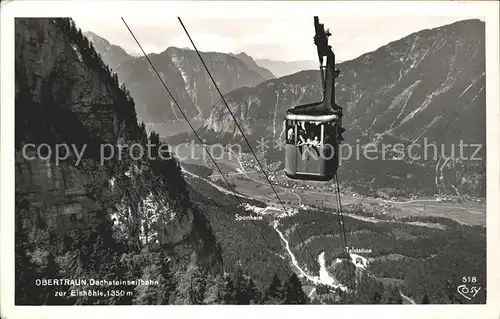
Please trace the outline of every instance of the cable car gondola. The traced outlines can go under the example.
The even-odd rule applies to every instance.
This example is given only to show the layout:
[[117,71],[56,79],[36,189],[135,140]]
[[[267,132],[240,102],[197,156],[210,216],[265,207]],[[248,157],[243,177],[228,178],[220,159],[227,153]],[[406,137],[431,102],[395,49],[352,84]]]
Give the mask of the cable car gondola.
[[[323,100],[319,102],[297,106],[286,111],[285,120],[286,145],[285,152],[285,175],[292,179],[328,181],[334,178],[339,165],[339,148],[344,130],[342,126],[342,110],[335,102],[334,80],[339,76],[340,70],[335,69],[335,56],[331,48],[328,44],[328,38],[331,34],[324,29],[324,25],[319,23],[318,17],[314,17],[315,31],[314,42],[317,48],[320,65],[320,70],[323,87]],[[326,55],[326,69],[323,64],[323,60]],[[327,71],[323,72],[324,67]]]

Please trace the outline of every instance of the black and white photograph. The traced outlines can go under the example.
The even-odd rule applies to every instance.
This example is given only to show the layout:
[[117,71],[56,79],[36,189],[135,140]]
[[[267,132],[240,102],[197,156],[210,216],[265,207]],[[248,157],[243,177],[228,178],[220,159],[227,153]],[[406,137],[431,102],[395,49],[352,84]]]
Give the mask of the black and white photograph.
[[[498,185],[498,48],[490,52],[488,30],[496,29],[498,47],[498,3],[477,1],[478,8],[455,1],[435,2],[451,11],[401,9],[401,13],[369,14],[362,1],[349,3],[353,9],[343,14],[346,2],[315,2],[302,11],[292,7],[309,5],[305,2],[252,3],[257,7],[245,12],[252,2],[228,2],[203,2],[198,5],[228,10],[213,17],[207,9],[189,13],[196,3],[190,1],[177,11],[175,2],[161,2],[168,14],[147,15],[158,4],[138,1],[131,6],[149,8],[143,12],[129,8],[106,13],[112,3],[88,2],[87,15],[75,10],[23,14],[22,7],[43,6],[44,1],[15,1],[2,4],[2,12],[16,6],[15,14],[9,13],[10,43],[2,39],[2,60],[9,44],[11,76],[2,76],[2,106],[2,126],[8,125],[12,142],[2,139],[2,199],[2,217],[12,222],[2,227],[2,238],[13,237],[2,249],[12,251],[9,258],[10,293],[14,306],[129,305],[165,306],[166,311],[180,305],[216,306],[333,305],[487,305],[498,292],[498,279],[488,279],[497,256],[489,253],[499,239],[487,240],[498,228]],[[4,103],[6,88],[10,89],[11,104]],[[3,120],[6,108],[11,108],[8,123]],[[431,1],[422,1],[421,6],[433,7]]]

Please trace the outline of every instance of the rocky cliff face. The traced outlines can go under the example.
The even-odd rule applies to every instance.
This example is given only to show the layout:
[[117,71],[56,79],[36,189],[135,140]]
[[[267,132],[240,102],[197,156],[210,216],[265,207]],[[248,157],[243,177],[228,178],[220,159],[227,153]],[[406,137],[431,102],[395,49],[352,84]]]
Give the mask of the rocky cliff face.
[[[149,123],[175,122],[183,119],[182,115],[178,110],[144,56],[130,59],[123,57],[123,50],[116,46],[110,45],[108,41],[93,34],[92,38],[97,50],[114,70],[119,74],[120,80],[129,88],[136,103],[137,119]],[[171,47],[159,54],[149,54],[150,59],[170,91],[190,119],[197,117],[203,119],[208,115],[212,107],[219,99],[219,95],[195,51]],[[258,66],[247,59],[244,61],[233,55],[215,52],[203,52],[202,56],[217,84],[220,90],[224,94],[241,87],[252,87],[272,77],[270,72]]]
[[[122,237],[132,251],[164,248],[180,268],[194,252],[203,265],[215,272],[221,269],[221,256],[210,226],[201,212],[191,204],[178,164],[175,159],[160,159],[153,149],[152,157],[128,151],[134,143],[145,147],[147,142],[159,146],[158,136],[153,133],[148,136],[143,127],[138,126],[133,100],[127,90],[119,85],[117,76],[113,75],[89,42],[69,19],[34,18],[30,19],[16,19],[16,67],[16,197],[29,204],[27,209],[40,212],[49,228],[65,236],[79,228],[77,221],[82,222],[84,229],[98,229],[102,226],[91,223],[94,217],[111,220],[114,236]],[[60,148],[62,160],[56,161],[55,150]],[[122,145],[121,152],[116,146]],[[49,147],[53,153],[47,153]],[[18,219],[21,213],[16,211]]]
[[[424,140],[438,145],[438,154],[432,158],[439,171],[454,146],[457,155],[459,143],[483,145],[480,151],[484,158],[486,141],[485,134],[485,50],[484,23],[478,20],[465,20],[438,28],[417,32],[357,58],[337,65],[342,71],[336,86],[336,102],[344,108],[344,120],[346,143],[354,145],[358,139],[362,145],[371,142],[380,145],[384,143],[402,143],[406,145],[414,142],[423,145]],[[229,105],[253,142],[261,138],[272,140],[280,137],[283,130],[282,125],[286,109],[299,104],[321,100],[320,78],[318,71],[305,71],[263,83],[254,88],[244,88],[236,90],[226,95]],[[218,101],[200,133],[215,139],[224,138],[230,143],[241,139],[223,103]],[[484,166],[484,161],[467,161],[474,167]],[[470,156],[475,148],[470,147],[466,151]],[[459,159],[446,163],[460,162],[464,161]],[[465,178],[474,181],[473,175]],[[445,153],[439,153],[443,147]]]

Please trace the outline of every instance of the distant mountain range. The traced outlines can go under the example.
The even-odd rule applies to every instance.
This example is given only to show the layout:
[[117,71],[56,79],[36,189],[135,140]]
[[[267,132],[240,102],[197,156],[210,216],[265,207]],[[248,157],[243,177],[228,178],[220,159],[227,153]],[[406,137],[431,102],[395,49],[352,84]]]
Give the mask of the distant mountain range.
[[[306,60],[300,61],[292,61],[288,62],[271,60],[267,59],[256,59],[255,62],[259,65],[269,70],[277,77],[281,77],[299,72],[299,71],[310,70],[314,70],[319,69],[319,61]],[[341,63],[338,60],[337,63]]]
[[[344,108],[344,126],[348,129],[345,134],[346,142],[351,145],[372,142],[378,145],[401,143],[407,145],[413,142],[422,144],[425,139],[443,147],[431,155],[437,172],[441,169],[446,156],[450,156],[452,146],[457,157],[459,143],[484,145],[479,152],[484,158],[486,141],[485,120],[486,112],[485,93],[485,42],[484,23],[479,20],[465,20],[456,23],[414,33],[354,59],[337,65],[342,71],[336,85],[336,102]],[[226,95],[227,101],[250,141],[256,141],[262,138],[273,141],[282,136],[284,114],[287,109],[296,105],[320,100],[322,92],[319,72],[312,69],[265,82],[253,88],[240,88]],[[222,141],[229,143],[241,142],[242,137],[228,113],[224,104],[218,102],[199,132],[209,142]],[[468,179],[477,186],[479,182],[474,174],[467,177],[456,173],[456,182],[472,187],[464,181]],[[429,181],[437,185],[440,177],[433,174]],[[483,162],[468,162],[473,166],[481,166]],[[473,148],[466,148],[465,152],[473,153]],[[404,166],[403,171],[412,169]]]
[[[347,139],[361,138],[380,141],[384,138],[411,141],[426,137],[435,141],[456,142],[460,139],[470,142],[485,141],[485,66],[484,23],[479,20],[465,20],[434,29],[417,32],[350,61],[337,65],[342,71],[336,84],[336,99],[338,104],[344,107],[344,125],[348,128]],[[226,97],[243,126],[248,127],[248,134],[275,138],[280,135],[285,110],[296,105],[321,100],[321,83],[318,71],[304,71],[263,83],[254,88],[242,88],[229,93]],[[219,136],[238,134],[224,106],[220,101],[213,109],[204,126],[204,133],[215,132]]]
[[[136,103],[136,109],[138,120],[150,123],[176,122],[184,118],[170,98],[144,56],[134,57],[126,53],[121,47],[111,44],[105,39],[91,32],[84,33],[93,43],[97,52],[101,54],[103,61],[118,73],[120,81],[124,83],[130,91]],[[163,52],[148,55],[151,61],[169,89],[189,119],[197,118],[202,119],[207,117],[212,107],[219,99],[219,95],[195,51],[170,47]],[[214,52],[203,52],[202,56],[219,88],[224,94],[241,87],[252,87],[264,81],[275,77],[272,73],[256,64],[251,57],[243,53],[236,55]]]
[[[167,95],[157,78],[150,68],[144,57],[139,54],[130,54],[120,47],[90,31],[83,34],[92,42],[97,52],[101,54],[103,61],[118,73],[120,81],[124,83],[130,90],[136,102],[136,109],[139,120],[149,123],[178,122],[182,117]],[[219,100],[219,96],[194,51],[187,48],[177,48],[171,47],[159,54],[154,53],[149,55],[158,71],[170,81],[169,89],[173,90],[181,106],[186,109],[186,113],[190,118],[206,119],[212,106]],[[264,59],[254,59],[246,53],[231,54],[207,52],[202,55],[208,64],[215,79],[221,84],[220,88],[223,93],[228,93],[233,90],[242,87],[252,87],[264,81],[288,75],[305,70],[318,69],[318,63],[313,61],[299,61],[287,62]],[[165,59],[170,62],[165,63]]]
[[[431,184],[439,188],[444,173],[456,185],[463,185],[456,192],[467,188],[482,193],[484,177],[483,162],[468,162],[467,167],[474,166],[473,172],[462,165],[451,168],[455,163],[444,158],[461,143],[486,145],[485,130],[485,66],[484,23],[479,20],[465,20],[437,28],[416,32],[350,61],[337,63],[342,72],[336,85],[336,99],[338,104],[344,107],[344,119],[346,143],[364,145],[370,141],[378,145],[400,143],[407,145],[415,141],[421,144],[424,139],[444,146],[444,151],[438,150],[425,165],[434,172],[420,172],[426,182],[419,186]],[[309,61],[291,63],[254,59],[243,53],[237,55],[211,52],[205,52],[203,56],[233,112],[252,142],[262,138],[270,140],[280,138],[283,130],[282,123],[286,109],[296,105],[320,100],[322,91],[317,63]],[[198,133],[210,143],[222,141],[228,143],[240,142],[242,138],[194,51],[174,48],[169,48],[162,53],[149,55],[165,82],[189,117],[197,119]],[[178,122],[181,116],[143,57],[128,59],[122,51],[105,41],[99,41],[106,45],[95,46],[113,69],[117,68],[119,79],[126,84],[135,100],[138,118],[146,122]],[[365,172],[371,164],[354,161],[350,165],[356,165],[355,173]],[[187,135],[182,134],[168,139],[173,144],[186,140]],[[405,164],[399,167],[402,174],[413,169]],[[274,66],[287,66],[289,71],[281,70]],[[363,183],[372,180],[369,173]],[[481,147],[479,154],[485,154],[485,147]],[[473,149],[469,147],[466,152],[472,153]],[[413,159],[409,165],[417,165]],[[443,170],[445,164],[450,171]],[[293,74],[283,76],[287,71]],[[390,162],[391,169],[396,165]]]

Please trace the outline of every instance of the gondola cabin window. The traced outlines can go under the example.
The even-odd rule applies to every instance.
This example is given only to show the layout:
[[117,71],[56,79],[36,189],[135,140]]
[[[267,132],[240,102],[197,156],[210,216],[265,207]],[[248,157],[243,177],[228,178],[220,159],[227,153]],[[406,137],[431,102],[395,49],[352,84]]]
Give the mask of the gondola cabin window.
[[286,120],[286,143],[294,145],[296,140],[296,126],[295,121],[290,120]]
[[323,126],[321,122],[299,121],[297,127],[297,133],[298,139],[296,145],[299,146],[304,146],[302,145],[317,147],[323,145]]
[[[320,116],[316,119],[309,116],[312,119],[285,119],[285,125],[287,146],[286,150],[285,171],[287,176],[294,179],[319,180],[330,180],[336,172],[338,165],[336,153],[338,146],[336,129],[337,123],[337,117],[328,115],[332,119],[326,119]],[[289,117],[298,117],[290,115]]]

